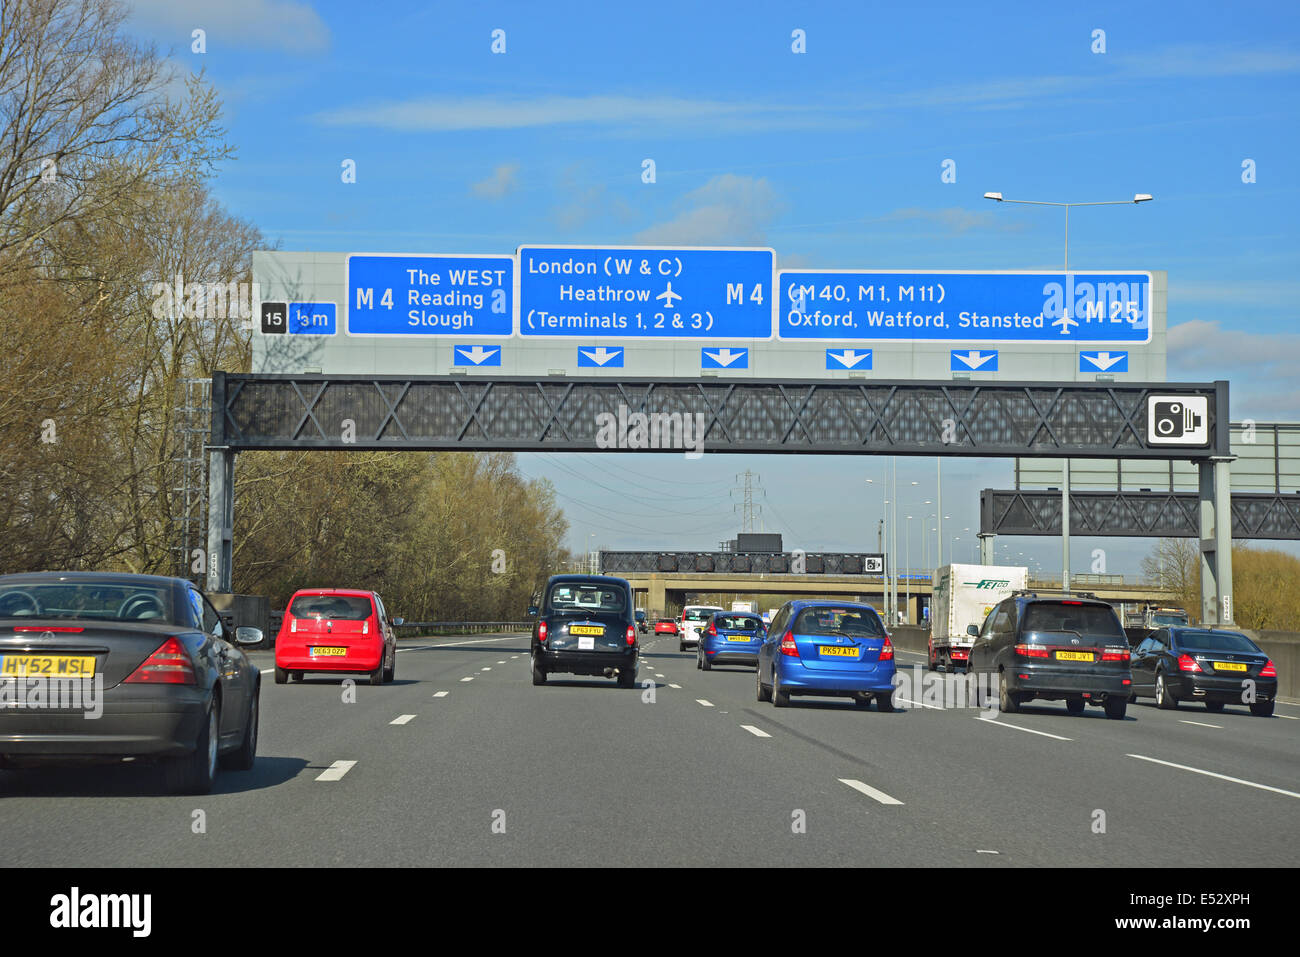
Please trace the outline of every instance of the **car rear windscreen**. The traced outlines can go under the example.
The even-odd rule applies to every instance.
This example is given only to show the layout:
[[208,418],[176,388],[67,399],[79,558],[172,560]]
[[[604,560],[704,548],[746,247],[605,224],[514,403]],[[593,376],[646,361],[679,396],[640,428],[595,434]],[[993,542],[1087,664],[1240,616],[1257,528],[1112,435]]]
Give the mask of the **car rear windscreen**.
[[47,584],[17,581],[0,583],[0,618],[49,618],[102,621],[156,621],[174,624],[170,585],[135,585],[108,580],[102,582],[84,581]]
[[719,629],[741,631],[755,631],[761,627],[761,622],[755,617],[744,615],[719,615],[713,620]]
[[549,611],[623,612],[627,606],[623,590],[615,587],[577,583],[557,583],[550,588],[546,605]]
[[684,610],[684,618],[688,621],[708,621],[718,609],[708,608],[688,608]]
[[371,599],[362,596],[314,595],[300,595],[294,599],[290,607],[290,614],[297,618],[311,618],[335,620],[363,620],[370,617],[373,612]]
[[1030,605],[1025,614],[1022,632],[1068,632],[1112,638],[1128,643],[1114,610],[1107,606],[1050,602],[1037,602]]
[[1261,653],[1261,651],[1247,636],[1233,633],[1215,632],[1183,632],[1178,635],[1177,643],[1180,648],[1188,650],[1220,652]]
[[846,635],[852,637],[884,637],[883,624],[872,609],[845,607],[816,607],[803,609],[799,614],[792,629],[794,633],[805,635]]

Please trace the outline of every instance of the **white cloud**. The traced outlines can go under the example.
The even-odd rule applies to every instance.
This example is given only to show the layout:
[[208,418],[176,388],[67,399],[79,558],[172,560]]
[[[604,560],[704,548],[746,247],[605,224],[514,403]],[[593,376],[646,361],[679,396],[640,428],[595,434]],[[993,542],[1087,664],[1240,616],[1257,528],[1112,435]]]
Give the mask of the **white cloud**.
[[688,207],[671,220],[650,227],[638,233],[633,240],[640,245],[726,245],[759,246],[768,245],[766,231],[780,210],[780,204],[772,187],[766,179],[724,174],[709,180],[706,184],[682,197],[681,204]]
[[518,173],[521,166],[517,163],[505,163],[497,166],[492,174],[484,180],[471,184],[470,190],[473,194],[482,198],[493,199],[500,199],[518,187]]
[[1169,326],[1167,343],[1168,377],[1175,381],[1208,381],[1227,379],[1230,383],[1230,416],[1236,422],[1247,416],[1262,421],[1274,420],[1300,421],[1300,378],[1295,374],[1300,365],[1300,334],[1280,333],[1258,333],[1223,328],[1218,321],[1192,320]]
[[961,234],[973,229],[996,229],[1006,231],[1017,231],[1025,229],[1025,223],[1014,222],[984,210],[976,211],[963,207],[950,207],[935,209],[927,209],[916,207],[898,209],[870,222],[897,222],[920,221],[935,223],[944,227],[951,233]]
[[174,44],[188,53],[193,29],[205,30],[208,54],[218,54],[223,47],[234,48],[256,47],[288,50],[297,53],[317,52],[329,48],[330,34],[321,18],[309,4],[292,0],[133,0],[131,7],[135,26],[152,34],[164,43]]

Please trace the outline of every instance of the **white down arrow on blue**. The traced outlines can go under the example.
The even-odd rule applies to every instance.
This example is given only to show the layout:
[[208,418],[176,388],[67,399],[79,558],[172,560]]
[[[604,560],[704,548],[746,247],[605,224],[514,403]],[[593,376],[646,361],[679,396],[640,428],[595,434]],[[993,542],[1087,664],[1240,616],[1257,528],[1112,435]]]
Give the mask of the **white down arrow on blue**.
[[610,348],[602,346],[594,348],[579,348],[577,364],[582,367],[623,368],[625,351],[623,347]]
[[1128,372],[1128,351],[1111,352],[1105,351],[1081,351],[1079,371],[1084,372]]
[[476,345],[457,345],[454,349],[454,365],[459,366],[467,365],[482,366],[501,366],[501,346]]
[[705,348],[701,349],[701,368],[724,368],[733,369],[748,368],[748,348],[731,349],[727,347],[713,349]]
[[849,348],[846,349],[826,349],[826,370],[840,370],[851,369],[868,370],[872,369],[872,350],[857,350]]
[[950,371],[973,371],[990,372],[997,371],[998,365],[998,350],[951,350]]

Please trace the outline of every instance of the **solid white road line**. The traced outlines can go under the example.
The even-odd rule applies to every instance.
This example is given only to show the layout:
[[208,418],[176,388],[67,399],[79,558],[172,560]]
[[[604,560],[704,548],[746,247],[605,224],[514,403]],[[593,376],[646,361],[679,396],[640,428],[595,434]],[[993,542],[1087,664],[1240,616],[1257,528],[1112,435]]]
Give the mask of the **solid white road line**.
[[448,696],[448,692],[444,690],[445,691],[439,691],[434,693],[433,696],[435,698],[440,698]]
[[903,802],[883,792],[855,779],[837,779],[842,783],[864,794],[885,805],[903,805]]
[[509,635],[495,638],[478,640],[451,642],[429,646],[435,648],[457,647],[464,645],[471,645],[496,642],[507,640],[517,640],[527,637],[524,633]]
[[467,676],[460,678],[461,682],[469,682],[474,680],[474,676]]
[[404,725],[410,722],[417,715],[413,714],[404,714],[396,718],[390,722],[390,725]]
[[357,762],[354,760],[340,760],[334,762],[331,766],[321,773],[315,780],[320,781],[336,781],[341,779]]
[[1204,727],[1222,729],[1223,726],[1183,719],[1179,719],[1180,723],[1184,723]]
[[1063,741],[1071,741],[1072,739],[1042,731],[1004,723],[1001,720],[989,718],[981,718],[977,716],[974,720],[980,720],[985,724],[1018,730],[1043,736]]
[[752,725],[741,725],[742,728],[757,737],[764,738],[770,738],[771,735]]
[[1136,754],[1130,754],[1126,756],[1187,771],[1280,794],[1294,798],[1300,799],[1300,793],[1290,791],[1196,768]]
[[704,707],[714,707],[714,705],[709,701],[705,699],[696,699],[697,703]]
[[942,706],[930,704],[901,697],[897,700],[906,704],[937,710],[945,710]]

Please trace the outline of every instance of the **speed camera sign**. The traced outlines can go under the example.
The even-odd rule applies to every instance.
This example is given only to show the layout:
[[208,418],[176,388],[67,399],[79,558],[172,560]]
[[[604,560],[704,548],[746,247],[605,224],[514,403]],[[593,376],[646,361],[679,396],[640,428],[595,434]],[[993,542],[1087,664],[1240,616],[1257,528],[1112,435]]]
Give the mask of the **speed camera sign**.
[[1148,399],[1148,417],[1147,440],[1151,445],[1205,446],[1209,444],[1208,406],[1209,400],[1207,396],[1168,395],[1150,395]]

